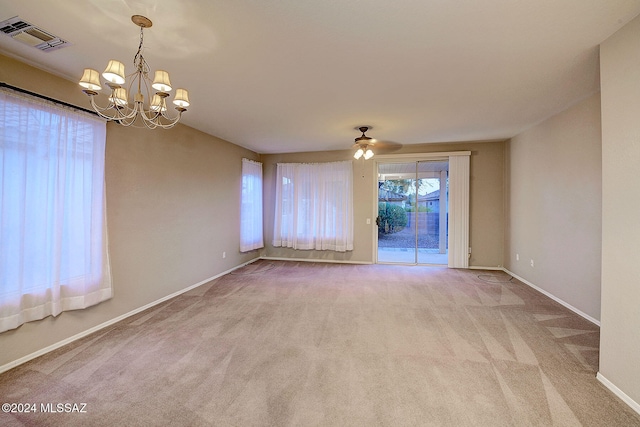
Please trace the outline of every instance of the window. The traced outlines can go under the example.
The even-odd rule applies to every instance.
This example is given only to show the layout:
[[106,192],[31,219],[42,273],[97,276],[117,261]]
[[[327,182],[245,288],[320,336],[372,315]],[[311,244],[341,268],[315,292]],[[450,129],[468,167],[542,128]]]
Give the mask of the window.
[[9,90],[1,89],[0,97],[0,332],[18,327],[23,323],[52,315],[56,316],[63,311],[84,308],[98,303],[111,297],[111,284],[106,243],[106,226],[104,218],[104,163],[106,128],[104,121],[62,106]]
[[246,252],[264,247],[263,240],[262,191],[262,164],[246,159],[242,159],[242,183],[241,206],[241,227],[240,252]]
[[353,250],[353,188],[352,165],[351,161],[341,162],[310,164],[300,164],[290,163],[277,165],[276,192],[276,206],[273,245],[306,250],[330,250],[342,252]]

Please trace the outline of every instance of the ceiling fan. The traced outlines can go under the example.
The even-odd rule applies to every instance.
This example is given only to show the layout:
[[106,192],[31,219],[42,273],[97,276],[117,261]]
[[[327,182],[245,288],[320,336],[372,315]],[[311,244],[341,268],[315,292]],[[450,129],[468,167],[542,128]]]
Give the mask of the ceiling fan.
[[355,143],[354,147],[357,147],[357,150],[354,154],[354,158],[358,159],[364,155],[364,160],[371,158],[374,154],[371,148],[374,145],[375,141],[374,139],[365,135],[365,132],[371,127],[367,126],[362,126],[357,129],[363,134],[359,137],[355,138]]
[[359,159],[362,157],[366,160],[374,156],[373,147],[376,146],[376,150],[380,155],[381,148],[385,152],[389,152],[394,151],[400,148],[401,144],[390,142],[383,142],[367,136],[364,134],[373,127],[370,126],[361,126],[356,128],[363,134],[356,138],[353,148],[357,148],[354,154],[354,159]]

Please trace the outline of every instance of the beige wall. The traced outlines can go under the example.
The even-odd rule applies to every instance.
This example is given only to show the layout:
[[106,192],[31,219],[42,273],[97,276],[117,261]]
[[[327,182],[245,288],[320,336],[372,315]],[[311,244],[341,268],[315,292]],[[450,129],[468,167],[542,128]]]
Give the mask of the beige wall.
[[[503,265],[504,219],[504,142],[478,142],[443,144],[419,144],[404,147],[393,154],[426,153],[456,151],[471,151],[470,182],[470,244],[472,251],[470,266],[497,267]],[[271,257],[335,260],[366,263],[374,261],[375,229],[375,213],[377,206],[377,195],[375,191],[373,161],[354,161],[354,215],[355,219],[354,248],[352,252],[340,253],[325,251],[304,251],[272,246],[276,164],[288,162],[322,162],[351,160],[353,152],[349,150],[342,151],[262,155],[264,166],[265,208],[265,255]],[[366,218],[372,218],[371,225],[366,224]]]
[[601,45],[602,139],[603,208],[602,213],[603,238],[602,245],[602,311],[599,373],[634,400],[636,410],[640,412],[640,217],[640,51],[638,44],[640,37],[640,17],[633,20]]
[[[257,253],[239,254],[239,198],[242,157],[258,160],[258,154],[182,125],[170,130],[125,128],[110,122],[107,127],[106,170],[107,215],[114,294],[112,299],[89,309],[66,312],[57,317],[26,324],[17,329],[0,334],[0,366],[6,364],[221,273],[256,257]],[[80,106],[88,106],[88,100],[77,84],[53,76],[0,55],[0,81]],[[223,250],[228,256],[222,259]]]
[[[507,269],[560,299],[594,319],[600,319],[601,193],[601,150],[600,97],[598,93],[515,137],[509,143],[507,169],[507,203],[509,215],[505,245],[505,265]],[[529,265],[533,258],[534,266]]]

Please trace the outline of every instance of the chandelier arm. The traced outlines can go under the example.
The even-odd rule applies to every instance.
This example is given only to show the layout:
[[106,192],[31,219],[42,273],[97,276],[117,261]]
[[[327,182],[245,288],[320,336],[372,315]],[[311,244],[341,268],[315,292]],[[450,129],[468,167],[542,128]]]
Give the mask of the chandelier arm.
[[[135,121],[136,113],[135,109],[136,108],[132,109],[128,107],[123,107],[113,106],[114,114],[110,116],[110,120],[118,123],[125,126],[129,126]],[[122,112],[125,110],[131,110],[126,113]]]
[[[128,118],[131,118],[135,116],[135,112],[133,111],[123,114],[122,110],[127,109],[124,107],[117,107],[115,104],[111,103],[106,107],[102,107],[98,105],[95,101],[95,96],[90,96],[90,101],[91,105],[96,113],[103,118],[110,120],[120,120]],[[106,112],[111,111],[114,113],[112,114],[106,114]]]
[[154,126],[150,128],[160,127],[166,129],[170,128],[176,125],[181,118],[182,112],[179,112],[178,116],[173,118],[168,117],[163,113],[154,113],[151,117],[144,113],[141,114],[143,121],[147,127]]
[[168,109],[164,110],[161,114],[161,116],[165,119],[169,121],[179,120],[181,117],[183,111],[182,111],[178,108],[174,108],[178,111],[178,115],[173,117],[169,116],[167,113]]
[[137,113],[135,106],[135,104],[133,108],[128,105],[120,106],[114,104],[113,108],[114,112],[114,117],[116,120],[131,119],[135,117]]
[[159,115],[159,113],[158,112],[148,111],[143,110],[139,113],[145,122],[152,122],[156,121]]
[[95,112],[100,116],[104,118],[109,120],[113,117],[103,113],[105,112],[103,111],[108,111],[114,107],[111,103],[110,105],[106,107],[102,107],[98,105],[95,101],[95,97],[94,95],[90,95],[90,103]]

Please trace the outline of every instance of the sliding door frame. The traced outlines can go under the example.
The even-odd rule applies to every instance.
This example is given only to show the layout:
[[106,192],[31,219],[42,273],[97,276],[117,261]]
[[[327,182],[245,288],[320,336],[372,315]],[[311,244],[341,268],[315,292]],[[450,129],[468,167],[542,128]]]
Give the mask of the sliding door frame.
[[[374,156],[372,196],[373,194],[372,214],[375,219],[378,215],[378,172],[380,163],[401,163],[437,160],[448,160],[451,168],[451,162],[458,160],[451,157],[463,156],[467,157],[466,161],[455,162],[462,165],[466,164],[466,172],[456,178],[453,184],[450,177],[450,186],[454,185],[453,189],[449,188],[450,193],[449,202],[456,205],[450,207],[455,213],[455,217],[450,217],[448,263],[448,268],[468,268],[469,224],[469,167],[471,151],[456,151],[450,152],[416,153],[409,154],[379,155]],[[378,264],[378,227],[372,227],[373,239],[373,261]]]

